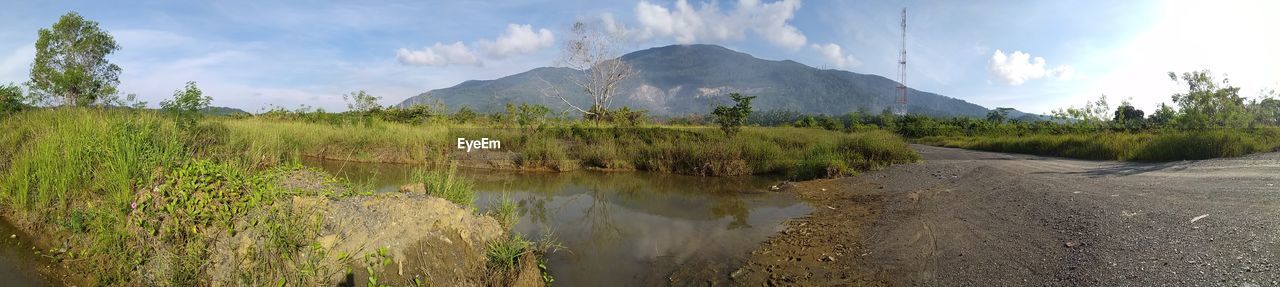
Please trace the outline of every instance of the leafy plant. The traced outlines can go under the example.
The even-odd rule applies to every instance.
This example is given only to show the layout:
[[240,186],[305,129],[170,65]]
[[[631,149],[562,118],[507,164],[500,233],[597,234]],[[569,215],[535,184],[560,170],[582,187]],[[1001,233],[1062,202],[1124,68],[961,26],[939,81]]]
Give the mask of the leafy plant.
[[5,115],[19,111],[25,108],[25,104],[26,98],[20,86],[12,84],[0,85],[0,115]]
[[161,105],[162,109],[171,114],[175,119],[179,128],[186,130],[194,126],[201,116],[200,110],[208,108],[212,98],[204,95],[193,80],[186,84],[185,89],[175,90],[172,100],[161,101]]
[[751,112],[751,100],[755,98],[754,96],[743,96],[738,93],[732,93],[729,95],[736,104],[732,107],[718,106],[713,110],[712,114],[715,119],[727,136],[733,137],[739,130]]

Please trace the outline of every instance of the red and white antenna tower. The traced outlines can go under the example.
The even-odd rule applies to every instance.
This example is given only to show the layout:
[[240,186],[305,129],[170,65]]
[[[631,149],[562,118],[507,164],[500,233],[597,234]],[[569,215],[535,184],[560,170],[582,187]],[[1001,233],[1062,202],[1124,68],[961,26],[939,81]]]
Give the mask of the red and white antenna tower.
[[896,103],[897,105],[896,114],[902,115],[906,113],[907,96],[908,90],[905,82],[906,74],[907,54],[905,46],[905,41],[907,22],[907,15],[906,8],[903,8],[901,15],[901,29],[902,31],[900,57],[898,62],[899,66],[898,77],[897,96]]

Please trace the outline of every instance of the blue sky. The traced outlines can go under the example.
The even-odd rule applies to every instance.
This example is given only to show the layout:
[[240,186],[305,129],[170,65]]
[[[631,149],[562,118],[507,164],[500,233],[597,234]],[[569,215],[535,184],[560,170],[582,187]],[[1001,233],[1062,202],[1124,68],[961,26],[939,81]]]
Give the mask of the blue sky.
[[684,43],[719,44],[766,59],[790,59],[816,67],[834,68],[895,78],[898,45],[898,13],[904,6],[910,11],[907,44],[910,61],[907,85],[991,107],[1002,106],[1043,113],[1107,94],[1113,104],[1128,98],[1147,111],[1179,89],[1164,73],[1208,68],[1241,86],[1246,96],[1256,96],[1263,88],[1280,88],[1280,19],[1277,1],[806,1],[800,0],[648,1],[409,1],[402,2],[350,1],[29,1],[5,4],[0,13],[0,83],[27,81],[37,30],[49,26],[67,11],[76,11],[110,31],[123,48],[110,58],[123,68],[121,91],[135,93],[154,106],[188,81],[197,81],[217,105],[236,107],[255,112],[270,105],[291,108],[305,105],[333,110],[345,109],[341,94],[366,89],[390,105],[427,90],[448,87],[469,79],[492,79],[555,63],[560,41],[574,20],[606,25],[631,40],[630,49]]

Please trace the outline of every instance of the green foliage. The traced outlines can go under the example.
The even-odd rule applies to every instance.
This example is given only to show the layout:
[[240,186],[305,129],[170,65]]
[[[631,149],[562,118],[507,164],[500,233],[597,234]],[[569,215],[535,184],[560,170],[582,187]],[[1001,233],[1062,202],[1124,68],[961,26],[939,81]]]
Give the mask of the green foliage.
[[60,101],[64,105],[87,106],[106,96],[116,94],[119,74],[121,69],[107,60],[107,56],[120,48],[111,35],[99,28],[99,23],[85,19],[77,13],[70,12],[60,17],[52,27],[39,30],[36,45],[36,56],[31,67],[29,84],[32,94],[46,102]]
[[1183,129],[1193,130],[1213,128],[1242,128],[1247,126],[1252,119],[1245,107],[1245,101],[1239,94],[1239,88],[1231,86],[1226,78],[1222,82],[1220,87],[1208,70],[1183,73],[1180,77],[1170,72],[1169,77],[1176,82],[1181,82],[1186,84],[1188,88],[1187,92],[1173,95],[1173,101],[1178,104],[1180,115],[1175,119],[1174,123]]
[[369,94],[363,90],[362,90],[348,94],[342,96],[347,103],[348,111],[359,113],[367,113],[379,111],[383,108],[378,102],[381,98]]
[[1266,94],[1260,99],[1253,100],[1249,106],[1254,119],[1257,124],[1275,126],[1280,124],[1280,100],[1274,97],[1275,91],[1271,91],[1270,93]]
[[380,283],[379,276],[382,270],[389,266],[394,262],[390,255],[387,247],[381,247],[374,251],[369,253],[364,256],[364,262],[367,274],[367,279],[366,286],[371,287],[391,286],[384,283]]
[[26,97],[23,92],[20,86],[12,84],[0,85],[0,116],[6,115],[20,111],[25,108]]
[[1158,133],[1127,133],[1069,134],[1057,135],[1041,134],[1025,136],[939,137],[928,137],[916,140],[921,143],[951,147],[1015,153],[1033,154],[1099,160],[1156,161],[1189,160],[1239,156],[1257,152],[1273,151],[1280,147],[1280,129],[1269,128],[1249,131],[1219,129],[1195,131],[1174,131]]
[[604,121],[623,127],[636,127],[648,122],[648,118],[647,111],[641,110],[634,110],[626,106],[619,109],[605,113],[603,117]]
[[387,121],[401,123],[417,125],[431,122],[446,115],[446,109],[442,104],[430,105],[415,104],[411,106],[403,108],[391,108],[383,110],[379,115],[382,119]]
[[474,121],[479,118],[479,114],[467,106],[461,106],[457,112],[450,116],[450,121],[460,124],[466,123],[470,123]]
[[992,111],[987,114],[987,120],[992,122],[999,123],[1003,123],[1008,120],[1009,114],[1013,109],[1009,108],[999,107]]
[[200,111],[203,109],[208,108],[211,101],[211,97],[205,96],[193,80],[187,83],[184,89],[176,90],[173,95],[173,99],[160,102],[163,109],[174,117],[178,127],[184,130],[189,129],[194,126],[203,115]]
[[486,255],[491,267],[499,271],[513,271],[517,266],[520,257],[531,251],[533,243],[523,238],[522,234],[512,232],[510,236],[500,239],[495,240],[487,244],[486,249]]
[[420,179],[424,185],[424,190],[426,194],[447,200],[461,206],[468,207],[473,206],[475,199],[475,194],[473,190],[473,184],[457,174],[457,163],[451,163],[447,168],[427,169],[416,169],[413,176]]
[[743,96],[738,93],[732,93],[729,95],[735,103],[734,107],[718,106],[713,110],[712,114],[714,121],[718,124],[725,134],[731,137],[735,135],[751,113],[751,100],[755,98],[754,96]]
[[546,117],[550,110],[547,106],[527,104],[523,103],[515,107],[511,104],[507,104],[508,117],[513,120],[516,125],[525,130],[533,130],[538,128],[546,121]]
[[514,227],[519,220],[519,209],[516,203],[508,197],[508,196],[505,192],[494,207],[493,214],[494,216],[499,222],[503,226],[508,229]]

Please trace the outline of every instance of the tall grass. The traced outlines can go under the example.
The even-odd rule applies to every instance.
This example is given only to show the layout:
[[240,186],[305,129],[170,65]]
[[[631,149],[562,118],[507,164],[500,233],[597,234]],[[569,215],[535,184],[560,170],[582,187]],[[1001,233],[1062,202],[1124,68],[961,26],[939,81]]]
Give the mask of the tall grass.
[[1057,156],[1083,159],[1135,161],[1157,161],[1190,160],[1240,156],[1260,152],[1280,150],[1280,128],[1259,128],[1257,129],[1233,130],[1226,129],[1195,131],[1170,131],[1146,133],[1125,133],[1117,132],[1094,134],[1084,134],[1009,136],[945,137],[928,137],[915,140],[920,143],[943,146],[992,151]]
[[[254,168],[265,163],[236,157],[224,157],[234,150],[227,132],[210,121],[188,131],[178,130],[171,119],[151,112],[109,109],[58,108],[27,111],[0,120],[0,201],[8,219],[42,237],[63,239],[46,242],[68,248],[69,252],[55,255],[67,260],[93,284],[108,285],[192,284],[202,276],[212,238],[226,234],[233,222],[246,218],[248,211],[271,205],[275,198],[296,193],[273,186],[274,177],[290,171],[286,168]],[[315,236],[294,236],[289,245],[304,246]]]
[[457,174],[457,163],[448,165],[446,168],[437,168],[431,169],[423,168],[415,169],[413,173],[415,178],[420,179],[424,186],[424,190],[426,194],[447,200],[461,206],[468,207],[473,206],[475,199],[474,184]]

